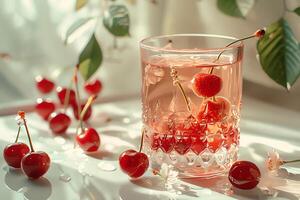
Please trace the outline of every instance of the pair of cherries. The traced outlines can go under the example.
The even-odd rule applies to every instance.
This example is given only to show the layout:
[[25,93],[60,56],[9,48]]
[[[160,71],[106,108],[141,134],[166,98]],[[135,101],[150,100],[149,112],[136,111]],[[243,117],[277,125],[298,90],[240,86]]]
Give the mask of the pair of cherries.
[[[222,80],[219,76],[212,74],[214,68],[210,68],[210,73],[199,73],[195,74],[191,82],[194,93],[198,96],[206,98],[213,98],[204,100],[200,107],[200,110],[197,117],[198,121],[211,123],[212,122],[217,122],[221,121],[229,114],[230,110],[230,102],[226,98],[222,97],[218,97],[214,96],[219,93],[222,88]],[[252,38],[256,38],[261,39],[265,34],[265,29],[259,29],[251,35],[235,41],[228,44],[226,47],[241,41]],[[218,60],[224,51],[223,51],[218,55],[217,60]]]
[[10,144],[6,146],[3,152],[3,156],[6,162],[10,167],[17,168],[17,169],[21,168],[24,173],[28,178],[33,179],[37,179],[45,174],[48,170],[50,166],[50,158],[46,152],[40,151],[34,151],[32,143],[28,129],[25,117],[25,112],[21,111],[18,114],[22,124],[24,124],[29,141],[30,145],[30,149],[25,143],[19,142],[18,143],[18,139],[21,127],[19,127],[18,134],[14,143]]
[[[218,97],[214,96],[219,93],[222,88],[222,79],[218,76],[213,74],[200,73],[196,74],[195,74],[191,82],[192,84],[192,88],[195,94],[198,96],[206,98],[202,103],[199,110],[197,117],[198,121],[201,122],[209,123],[222,121],[229,114],[230,110],[230,103],[226,98],[222,97]],[[214,97],[211,99],[209,98]]]

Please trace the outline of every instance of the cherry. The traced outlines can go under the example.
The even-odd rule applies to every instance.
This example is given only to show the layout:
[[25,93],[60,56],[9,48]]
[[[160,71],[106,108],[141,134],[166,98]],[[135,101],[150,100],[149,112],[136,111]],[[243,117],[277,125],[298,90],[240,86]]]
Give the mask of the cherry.
[[175,140],[174,135],[171,135],[165,134],[161,136],[159,140],[160,148],[161,146],[162,151],[166,153],[170,153],[173,149],[175,144]]
[[192,140],[192,144],[191,149],[195,154],[199,155],[207,146],[207,139],[206,141],[205,137],[202,136],[198,134],[196,135],[191,136]]
[[[57,95],[61,104],[64,105],[65,97],[66,99],[67,90],[68,90],[67,88],[57,87],[56,89]],[[74,105],[76,104],[76,100],[75,91],[71,89],[70,88],[70,93],[68,105]]]
[[29,147],[26,144],[19,142],[15,143],[13,143],[6,146],[3,152],[3,156],[8,165],[15,168],[20,168],[21,166],[21,161],[24,156],[28,153],[30,152],[30,151]]
[[228,131],[224,132],[224,148],[225,146],[228,151],[230,149],[231,145],[236,144],[234,145],[238,145],[239,141],[239,130],[236,128],[230,127]]
[[199,134],[203,135],[207,127],[207,125],[206,124],[202,124],[198,123],[198,121],[193,116],[189,116],[182,122],[175,124],[175,126],[171,127],[172,133],[178,135],[190,135]]
[[[92,112],[92,108],[93,107],[89,106],[86,112],[83,117],[83,121],[87,121],[91,116]],[[76,104],[72,106],[73,110],[74,116],[78,121],[80,117],[78,114],[78,105]],[[86,104],[81,104],[81,111],[82,111],[85,105]]]
[[100,138],[96,130],[92,128],[89,128],[85,130],[84,133],[80,134],[76,136],[76,140],[79,145],[84,151],[88,152],[92,152],[97,151],[100,145]]
[[50,128],[54,133],[59,134],[65,133],[66,129],[67,130],[71,123],[71,120],[69,116],[63,113],[52,113],[48,119]]
[[176,139],[174,148],[180,155],[184,155],[190,148],[192,144],[192,140],[190,136],[177,136],[175,137]]
[[160,143],[159,145],[159,137],[158,133],[154,133],[151,139],[151,149],[156,151],[159,147]]
[[42,176],[48,171],[50,164],[50,158],[47,153],[40,151],[36,151],[38,152],[31,152],[24,156],[21,162],[21,166],[22,170],[26,175],[28,177],[32,179],[36,179]]
[[259,183],[261,176],[261,174],[259,169],[254,163],[247,161],[236,161],[232,166],[229,171],[228,178],[232,185],[240,189],[246,189],[246,190],[254,188]]
[[90,95],[97,95],[101,92],[102,88],[102,84],[100,80],[96,79],[95,80],[90,82],[86,82],[84,86],[85,91]]
[[36,79],[36,86],[38,90],[42,93],[47,94],[45,93],[50,93],[53,89],[55,85],[53,82],[41,76],[38,76],[34,79]]
[[224,139],[223,139],[221,134],[214,134],[212,135],[208,135],[207,138],[208,148],[211,152],[215,153],[222,145],[224,141]]
[[198,121],[208,123],[217,122],[221,121],[230,114],[231,105],[229,101],[223,97],[215,97],[215,100],[212,100],[208,99],[202,102],[201,107],[200,105],[200,110],[197,116],[198,120]]
[[212,74],[196,73],[198,74],[195,74],[192,80],[192,88],[195,94],[199,96],[207,97],[211,97],[214,96],[219,93],[222,87],[222,80],[219,76]]
[[147,155],[141,152],[138,152],[134,150],[130,149],[123,152],[119,157],[119,164],[123,172],[127,174],[132,178],[137,178],[141,176],[145,173],[149,166],[149,161]]
[[54,112],[55,108],[55,105],[51,100],[47,99],[45,100],[41,98],[38,98],[37,101],[35,108],[36,111],[38,115],[39,115],[45,120],[47,120],[51,113]]

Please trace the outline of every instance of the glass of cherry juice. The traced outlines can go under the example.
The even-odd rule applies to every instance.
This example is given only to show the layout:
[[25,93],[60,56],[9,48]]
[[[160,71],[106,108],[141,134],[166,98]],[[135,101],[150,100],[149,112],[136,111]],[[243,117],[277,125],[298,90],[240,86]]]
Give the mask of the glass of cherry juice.
[[242,90],[242,77],[241,64],[243,56],[243,43],[239,42],[227,47],[226,45],[236,40],[236,38],[216,35],[194,34],[178,34],[146,38],[140,42],[142,70],[142,85],[143,151],[149,156],[152,168],[158,171],[164,162],[178,172],[179,177],[207,177],[219,175],[227,171],[235,160],[236,162],[239,143],[239,132],[240,109]]

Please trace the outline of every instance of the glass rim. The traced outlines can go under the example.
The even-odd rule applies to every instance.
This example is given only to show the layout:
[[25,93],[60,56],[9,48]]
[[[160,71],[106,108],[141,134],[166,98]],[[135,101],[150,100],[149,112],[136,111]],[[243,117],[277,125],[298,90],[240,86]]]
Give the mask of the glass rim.
[[163,52],[178,53],[192,53],[211,52],[217,52],[221,51],[232,50],[244,46],[243,41],[240,41],[234,44],[227,47],[221,47],[209,48],[189,49],[167,49],[163,47],[157,47],[150,45],[145,44],[146,42],[151,40],[154,39],[160,39],[170,37],[185,37],[183,36],[190,37],[202,37],[215,38],[232,40],[232,42],[236,40],[238,40],[239,39],[231,36],[220,35],[216,34],[199,34],[195,33],[197,34],[173,34],[154,36],[146,37],[139,42],[141,48],[150,50],[155,51]]

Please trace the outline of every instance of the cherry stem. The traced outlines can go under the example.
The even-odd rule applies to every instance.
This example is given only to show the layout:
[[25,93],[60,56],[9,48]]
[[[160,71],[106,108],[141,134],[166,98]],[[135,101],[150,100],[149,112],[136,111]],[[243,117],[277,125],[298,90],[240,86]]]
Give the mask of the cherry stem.
[[92,104],[96,98],[96,95],[93,95],[89,97],[85,105],[84,106],[84,107],[81,112],[79,116],[80,116],[80,126],[83,133],[83,120],[84,116],[86,113],[88,109]]
[[293,163],[298,162],[300,162],[300,159],[297,159],[297,160],[283,161],[283,164]]
[[[75,84],[75,93],[76,97],[77,107],[78,116],[80,116],[81,112],[81,100],[79,90],[78,83],[78,79],[77,75],[78,69],[78,64],[75,68],[73,78],[73,80]],[[82,123],[80,123],[81,127],[82,130],[83,128]]]
[[[238,39],[226,45],[225,47],[228,47],[232,45],[241,41],[242,41],[256,37],[257,37],[255,33],[251,35],[240,39]],[[226,50],[224,50],[219,53],[217,59],[212,62],[215,62],[219,60],[221,56]],[[214,67],[211,67],[209,71],[209,74],[212,74],[213,72]]]
[[34,150],[32,142],[28,128],[25,117],[26,116],[22,117],[25,128],[29,142],[30,146],[31,152],[34,152]]
[[187,96],[184,90],[182,85],[181,84],[178,79],[178,73],[174,66],[169,67],[171,68],[171,70],[170,74],[173,80],[173,84],[178,86],[185,101],[187,108],[188,111],[191,112],[190,104],[188,100]]
[[140,140],[140,145],[139,152],[141,152],[143,148],[144,137],[145,131],[143,131],[142,133],[141,142]]
[[16,144],[18,141],[21,128],[21,126],[19,124],[17,135],[15,141]]
[[64,102],[64,113],[66,113],[67,108],[69,104],[70,99],[70,95],[73,81],[71,80],[69,84],[69,87],[67,88],[65,97]]

